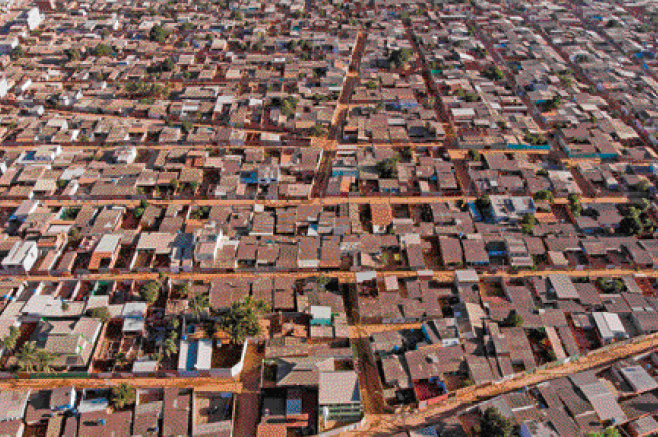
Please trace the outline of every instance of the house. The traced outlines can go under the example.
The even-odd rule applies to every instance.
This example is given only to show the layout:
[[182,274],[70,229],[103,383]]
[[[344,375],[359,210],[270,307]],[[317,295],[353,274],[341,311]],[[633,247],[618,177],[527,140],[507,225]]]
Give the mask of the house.
[[123,164],[132,164],[137,156],[137,150],[135,146],[127,146],[118,149],[113,152],[113,156],[116,163]]
[[552,427],[549,422],[545,422],[536,420],[531,420],[522,422],[520,432],[521,437],[561,437]]
[[[79,417],[79,422],[78,435],[82,436],[85,435],[100,437],[114,437],[122,435],[131,435],[131,427],[133,420],[133,411],[129,409],[121,411],[117,411],[105,409],[81,413]],[[67,432],[68,430],[68,422],[67,424]]]
[[75,406],[77,397],[76,393],[75,388],[71,387],[59,387],[51,390],[50,397],[50,409],[54,412],[62,412],[72,410]]
[[370,204],[372,220],[373,233],[378,234],[382,234],[387,232],[389,226],[392,224],[393,218],[390,204],[381,202]]
[[616,340],[622,340],[628,338],[629,335],[624,327],[618,314],[609,312],[593,312],[592,316],[599,334],[602,343],[606,344]]
[[5,97],[7,95],[9,88],[9,84],[6,78],[7,77],[1,76],[0,79],[0,99]]
[[139,335],[143,333],[145,328],[145,320],[144,320],[147,310],[147,302],[129,302],[123,305],[123,309],[121,313],[121,317],[123,320],[122,332],[125,334],[130,334],[130,333]]
[[655,435],[658,433],[658,421],[651,416],[646,416],[638,419],[628,424],[628,429],[631,436],[636,437],[647,437]]
[[618,371],[619,375],[629,384],[635,394],[640,394],[658,388],[658,383],[642,366],[637,365],[620,368]]
[[537,209],[532,197],[526,196],[516,196],[490,195],[490,211],[492,219],[494,223],[517,223],[526,215],[536,215]]
[[456,346],[444,347],[440,343],[427,346],[419,347],[418,349],[406,352],[405,357],[413,384],[417,399],[421,401],[441,396],[447,393],[444,374],[455,374],[465,369],[464,353],[462,347],[458,345]]
[[98,270],[102,268],[112,268],[119,254],[120,248],[121,235],[115,234],[107,234],[102,236],[99,242],[96,246],[93,252],[88,266],[89,270]]
[[558,299],[579,299],[580,296],[573,283],[571,279],[568,275],[564,274],[551,274],[547,276],[550,286],[549,290],[551,290],[554,292]]
[[87,368],[91,361],[91,357],[102,327],[102,322],[98,320],[84,317],[75,322],[67,321],[47,321],[41,323],[37,344],[56,357],[53,366],[57,368]]
[[2,273],[9,274],[23,275],[28,273],[32,269],[36,262],[39,254],[37,242],[33,241],[17,241],[12,247],[10,251],[0,264],[2,268]]
[[356,371],[321,371],[319,378],[319,387],[318,404],[324,421],[356,421],[360,419],[362,415],[362,406],[361,402],[358,375]]
[[164,405],[162,425],[162,437],[188,436],[190,432],[190,426],[189,422],[191,406],[191,399],[192,397],[191,390],[175,388],[165,388],[164,395]]
[[233,422],[234,394],[229,392],[195,391],[193,395],[192,428],[192,437],[228,437],[232,436]]
[[43,21],[44,18],[40,12],[38,7],[33,7],[25,12],[20,19],[21,20],[26,23],[30,31],[37,29]]
[[30,390],[23,391],[13,390],[2,390],[0,393],[0,423],[9,421],[22,420],[25,415],[30,395]]

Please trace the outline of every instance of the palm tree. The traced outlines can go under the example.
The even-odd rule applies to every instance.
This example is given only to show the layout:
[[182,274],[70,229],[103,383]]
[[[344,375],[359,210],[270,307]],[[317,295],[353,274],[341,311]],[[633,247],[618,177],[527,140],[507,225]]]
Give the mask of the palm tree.
[[22,348],[16,356],[17,362],[19,369],[29,372],[34,372],[37,366],[38,358],[38,352],[36,342],[31,341],[24,344]]
[[128,360],[125,354],[121,352],[116,355],[114,363],[114,367],[122,368],[126,366],[128,362]]
[[122,409],[126,407],[134,404],[136,399],[136,392],[135,388],[125,383],[121,383],[120,385],[112,388],[110,397],[112,406],[116,409]]
[[209,294],[205,293],[200,294],[196,294],[190,301],[190,306],[197,318],[200,322],[201,313],[206,311],[209,307]]
[[229,334],[232,343],[237,344],[243,344],[247,337],[258,335],[260,332],[259,317],[269,311],[269,305],[261,300],[254,300],[248,297],[243,302],[234,302],[226,313],[222,315],[219,321],[219,327]]
[[170,337],[165,340],[163,344],[163,351],[166,357],[169,358],[178,352],[178,347],[174,339]]
[[20,330],[16,327],[10,326],[8,335],[0,341],[0,348],[4,348],[11,352],[15,349],[17,342],[20,337]]
[[43,350],[38,350],[36,354],[36,364],[38,371],[43,372],[54,372],[52,365],[56,358],[54,355],[47,351]]

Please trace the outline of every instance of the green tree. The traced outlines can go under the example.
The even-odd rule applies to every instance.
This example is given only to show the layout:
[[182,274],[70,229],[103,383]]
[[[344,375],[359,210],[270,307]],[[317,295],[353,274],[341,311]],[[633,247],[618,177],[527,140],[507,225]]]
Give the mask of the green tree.
[[378,88],[378,82],[372,79],[371,79],[365,85],[367,89],[373,90]]
[[129,385],[125,383],[121,383],[119,386],[112,387],[110,395],[110,402],[114,409],[119,409],[119,410],[135,404],[136,398],[136,391],[134,387]]
[[10,54],[11,59],[15,60],[18,59],[22,58],[25,54],[25,52],[22,46],[18,45],[17,47],[13,48]]
[[161,285],[158,281],[153,280],[150,281],[142,288],[140,293],[142,298],[149,304],[153,304],[158,300],[159,296],[159,292]]
[[497,66],[493,65],[489,65],[482,73],[483,76],[488,79],[493,80],[500,80],[504,79],[504,75],[503,73]]
[[155,25],[150,29],[149,34],[149,39],[156,42],[161,43],[161,44],[165,42],[169,35],[169,32],[159,25]]
[[269,311],[269,307],[265,302],[258,300],[253,300],[248,296],[244,301],[238,302],[234,302],[229,309],[220,317],[219,324],[220,328],[229,334],[232,343],[237,344],[242,344],[249,337],[260,334],[260,326],[258,322],[259,316],[261,316]]
[[327,286],[331,281],[331,278],[323,274],[322,274],[316,278],[316,281],[318,285],[322,291],[325,291]]
[[89,317],[99,319],[102,323],[106,323],[110,321],[111,319],[111,314],[107,307],[96,307],[98,308],[93,308],[87,311],[87,314]]
[[189,300],[189,304],[192,311],[196,316],[197,320],[200,320],[202,314],[206,314],[209,308],[209,293],[197,293]]
[[515,327],[520,327],[523,325],[524,321],[523,317],[515,310],[511,310],[504,322],[506,326]]
[[477,162],[481,161],[482,157],[481,153],[479,151],[472,149],[470,149],[467,155],[470,160],[473,161]]
[[378,173],[380,178],[391,178],[396,177],[397,173],[397,168],[399,159],[396,157],[391,157],[381,161],[376,164],[376,169]]
[[5,349],[11,352],[16,348],[17,342],[21,334],[18,328],[14,326],[9,326],[9,332],[0,342],[0,348]]
[[526,234],[531,235],[533,231],[534,225],[536,224],[536,220],[534,216],[529,214],[525,214],[527,215],[524,215],[521,221],[521,225],[522,231]]
[[643,233],[644,229],[639,210],[633,207],[630,207],[624,217],[620,222],[619,228],[619,232],[626,235],[637,235]]
[[514,425],[512,421],[501,415],[497,408],[493,407],[489,407],[484,412],[479,423],[479,435],[482,437],[511,437],[514,430]]
[[188,282],[184,282],[184,283],[175,285],[174,287],[174,291],[178,296],[183,297],[187,297],[189,294],[190,290],[190,286]]
[[620,433],[619,433],[618,429],[613,426],[611,426],[607,428],[602,432],[591,432],[586,435],[589,437],[620,437]]
[[550,203],[554,203],[554,196],[552,192],[548,190],[539,190],[533,195],[533,199],[537,201],[546,201]]
[[36,344],[33,340],[29,342],[25,343],[21,349],[16,356],[17,365],[20,370],[29,372],[33,372],[37,370],[38,366],[38,350]]
[[487,212],[491,206],[491,201],[488,195],[482,195],[476,199],[475,204],[482,214],[483,213]]
[[581,204],[580,201],[580,197],[578,194],[572,193],[568,196],[569,207],[571,212],[574,217],[579,217],[581,214],[583,209]]
[[175,355],[178,351],[178,347],[176,341],[176,339],[172,337],[166,339],[163,343],[162,350],[165,356],[169,358]]
[[311,136],[316,137],[321,137],[325,135],[326,135],[327,131],[323,126],[319,124],[315,124],[311,129]]
[[64,53],[69,61],[76,61],[80,59],[81,58],[81,54],[79,50],[74,48],[72,48],[64,50]]
[[194,124],[191,122],[187,120],[186,120],[181,123],[181,131],[182,129],[183,133],[188,134],[192,132],[194,127]]
[[408,62],[411,57],[412,53],[409,49],[396,49],[391,52],[387,60],[389,68],[400,68]]
[[91,48],[91,54],[98,57],[109,56],[112,54],[113,50],[111,46],[102,43],[98,43],[92,50]]
[[51,372],[54,370],[52,366],[56,358],[53,354],[45,350],[41,349],[36,351],[36,369],[40,372]]

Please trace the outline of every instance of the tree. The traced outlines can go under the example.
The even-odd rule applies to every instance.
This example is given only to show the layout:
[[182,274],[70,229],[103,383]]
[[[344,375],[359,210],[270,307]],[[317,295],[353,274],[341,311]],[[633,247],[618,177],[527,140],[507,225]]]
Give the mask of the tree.
[[149,39],[156,42],[160,43],[164,43],[169,35],[169,32],[159,25],[155,25],[150,29],[149,34]]
[[541,145],[546,144],[547,140],[546,139],[543,135],[539,134],[535,134],[530,132],[527,132],[524,136],[524,141],[532,145]]
[[316,278],[316,281],[318,285],[322,291],[325,291],[327,286],[331,281],[331,278],[323,274]]
[[505,325],[512,327],[520,327],[523,325],[524,321],[523,317],[519,314],[518,314],[516,310],[515,310],[510,311],[510,312],[505,320]]
[[36,367],[39,372],[52,372],[53,370],[52,365],[56,358],[53,354],[45,350],[41,349],[42,350],[37,350],[36,355]]
[[183,282],[185,283],[174,285],[174,290],[177,295],[181,297],[187,297],[189,294],[190,290],[190,286],[188,282]]
[[639,183],[635,185],[636,190],[644,192],[648,192],[652,186],[652,185],[650,181],[646,179],[642,179]]
[[491,205],[491,201],[489,197],[490,196],[484,195],[479,197],[478,197],[475,202],[477,208],[483,213],[486,211],[488,211]]
[[626,286],[622,280],[617,278],[608,278],[600,277],[596,280],[596,284],[605,294],[619,294],[626,291]]
[[620,221],[619,228],[619,233],[626,235],[637,235],[643,233],[643,225],[640,219],[639,215],[627,215]]
[[503,73],[497,66],[493,65],[489,65],[482,73],[483,76],[488,79],[493,80],[500,80],[504,79],[504,75]]
[[544,103],[544,108],[548,111],[554,110],[559,108],[562,102],[562,99],[560,95],[557,95],[552,98]]
[[36,342],[31,341],[26,343],[25,343],[21,349],[16,356],[17,364],[20,370],[30,372],[34,372],[37,368],[37,354],[38,350],[37,349]]
[[197,318],[197,320],[201,320],[201,314],[206,313],[209,307],[209,293],[200,293],[193,296],[189,303],[190,307]]
[[531,235],[533,231],[534,225],[536,224],[536,220],[534,216],[529,214],[525,214],[527,215],[524,215],[521,221],[521,225],[522,231],[526,234]]
[[378,86],[378,82],[372,79],[371,79],[365,85],[367,89],[373,90],[377,88]]
[[109,56],[112,54],[113,50],[111,46],[102,43],[98,43],[92,50],[91,48],[91,54],[98,57]]
[[412,53],[409,49],[397,49],[392,51],[387,60],[389,68],[400,68],[408,62],[411,57]]
[[79,50],[74,48],[70,48],[65,50],[64,53],[69,61],[76,61],[80,59],[81,58],[81,54]]
[[244,301],[234,302],[231,306],[228,311],[221,316],[219,322],[219,327],[228,333],[233,344],[242,344],[249,337],[260,334],[260,326],[258,322],[259,317],[269,311],[269,307],[264,301],[256,300],[247,297]]
[[392,157],[383,160],[377,163],[376,168],[380,178],[391,178],[396,177],[397,173],[398,157]]
[[111,314],[108,309],[107,307],[100,307],[96,308],[93,308],[87,311],[87,315],[92,318],[96,318],[100,320],[102,323],[106,323],[110,321],[111,319]]
[[168,337],[163,343],[163,347],[162,348],[164,355],[168,358],[172,357],[174,355],[178,352],[178,348],[177,346],[176,339],[172,337]]
[[602,432],[592,432],[588,433],[587,437],[620,437],[620,433],[619,433],[618,429],[613,426],[611,426],[607,428]]
[[18,59],[22,58],[24,56],[25,52],[22,46],[18,45],[17,47],[13,48],[10,54],[11,59],[15,60]]
[[9,351],[13,351],[17,344],[17,342],[20,337],[20,330],[14,326],[9,326],[9,332],[0,342],[0,348],[5,349]]
[[280,109],[282,114],[287,117],[291,116],[295,113],[298,101],[295,97],[290,96],[283,100],[281,103]]
[[472,161],[478,162],[481,161],[482,157],[481,153],[479,151],[472,149],[468,151],[468,158]]
[[325,128],[321,125],[319,124],[315,124],[311,129],[311,136],[316,137],[320,137],[324,136],[327,132]]
[[575,217],[579,217],[581,214],[583,209],[581,204],[580,203],[580,196],[574,193],[570,193],[568,197],[569,206],[572,214]]
[[552,192],[548,190],[539,190],[541,191],[537,191],[533,196],[533,199],[537,201],[546,201],[550,203],[554,203],[554,196]]
[[129,385],[125,383],[121,383],[119,386],[112,387],[110,395],[110,401],[112,406],[116,409],[122,409],[135,404],[136,398],[136,391],[134,387]]
[[161,284],[157,281],[150,281],[142,288],[140,293],[142,298],[149,304],[152,304],[158,300],[159,296],[159,292]]
[[194,127],[193,123],[187,120],[186,120],[181,123],[181,128],[183,132],[183,133],[187,134],[191,133]]
[[493,407],[489,407],[484,412],[479,422],[480,428],[479,435],[483,437],[511,437],[514,430],[513,422],[501,415],[497,408]]

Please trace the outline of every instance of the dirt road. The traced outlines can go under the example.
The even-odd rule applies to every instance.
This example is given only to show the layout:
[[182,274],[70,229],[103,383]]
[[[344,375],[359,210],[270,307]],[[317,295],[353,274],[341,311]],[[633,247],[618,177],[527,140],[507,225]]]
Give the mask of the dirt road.
[[653,334],[630,343],[619,344],[608,349],[595,351],[575,362],[540,370],[497,385],[461,389],[455,392],[453,397],[441,403],[402,416],[398,414],[368,415],[366,425],[359,430],[349,432],[344,435],[365,436],[376,436],[390,435],[405,429],[426,426],[436,423],[448,414],[453,415],[462,409],[479,402],[505,393],[578,372],[607,366],[621,359],[648,352],[658,350],[658,334]]
[[125,383],[133,386],[137,388],[151,388],[168,387],[191,388],[200,391],[221,391],[241,393],[243,390],[243,382],[227,379],[221,379],[205,377],[201,378],[185,378],[175,377],[153,378],[130,377],[126,378],[99,379],[93,378],[69,379],[59,379],[55,378],[41,379],[30,379],[0,380],[0,390],[17,389],[31,389],[35,390],[50,389],[60,387],[69,387],[73,386],[77,389],[90,388],[104,388],[116,386]]

